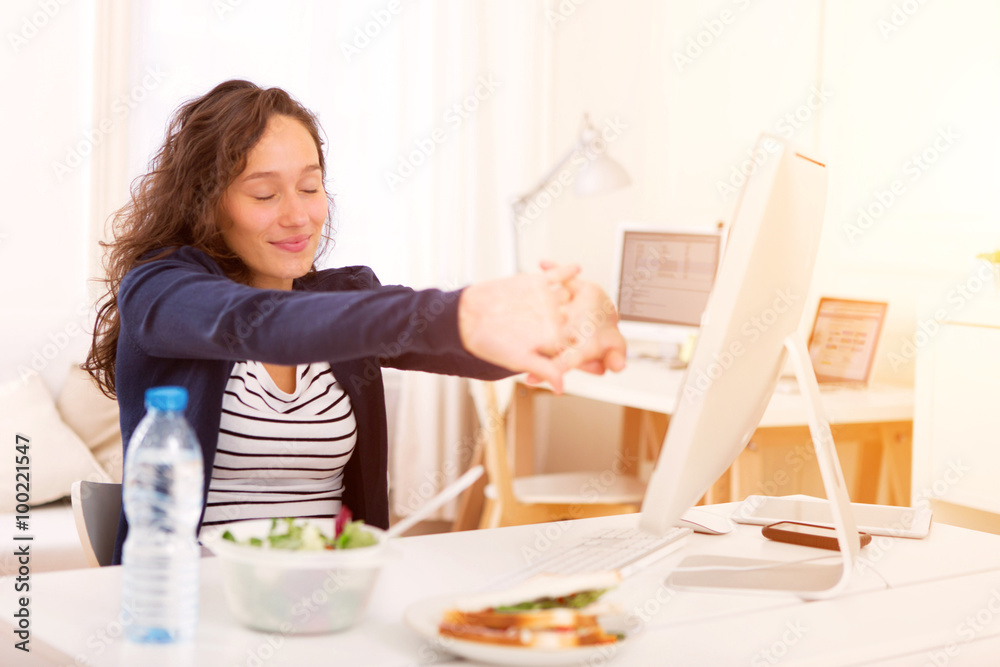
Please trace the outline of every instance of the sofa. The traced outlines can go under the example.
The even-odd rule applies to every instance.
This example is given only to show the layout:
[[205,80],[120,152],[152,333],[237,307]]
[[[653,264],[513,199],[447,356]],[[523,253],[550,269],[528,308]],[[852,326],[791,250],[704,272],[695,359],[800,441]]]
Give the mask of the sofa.
[[121,482],[123,457],[117,403],[103,395],[88,375],[74,364],[69,370],[57,396],[52,395],[38,373],[25,369],[18,378],[0,384],[0,416],[6,453],[0,459],[0,516],[3,539],[8,542],[0,557],[0,577],[17,574],[19,564],[14,554],[14,535],[31,536],[30,573],[87,567],[69,499],[70,488],[76,480]]

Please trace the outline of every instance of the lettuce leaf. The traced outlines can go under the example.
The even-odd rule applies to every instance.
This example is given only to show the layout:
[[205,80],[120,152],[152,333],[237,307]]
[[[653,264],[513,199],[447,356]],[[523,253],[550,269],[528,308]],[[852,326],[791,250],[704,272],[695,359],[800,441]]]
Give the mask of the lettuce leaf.
[[593,590],[582,591],[572,595],[558,598],[547,597],[512,605],[499,606],[494,609],[499,612],[509,612],[513,613],[525,611],[550,609],[555,608],[566,608],[581,609],[597,601],[608,589],[597,589]]

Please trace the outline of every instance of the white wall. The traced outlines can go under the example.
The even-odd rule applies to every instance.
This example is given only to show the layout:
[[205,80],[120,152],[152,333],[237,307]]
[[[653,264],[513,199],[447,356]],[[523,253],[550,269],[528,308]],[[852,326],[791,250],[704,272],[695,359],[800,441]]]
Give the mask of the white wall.
[[19,368],[39,370],[51,392],[59,389],[71,363],[81,361],[89,344],[90,321],[86,290],[89,169],[86,158],[99,135],[92,132],[90,106],[92,1],[56,2],[16,0],[4,3],[0,12],[0,75],[6,96],[0,108],[0,123],[4,129],[4,154],[0,169],[4,203],[0,227],[0,383],[17,377]]
[[[912,383],[912,360],[890,366],[886,359],[916,327],[916,301],[922,293],[952,289],[974,266],[974,254],[995,249],[1000,241],[1000,200],[994,195],[1000,172],[995,156],[1000,148],[1000,43],[996,38],[1000,6],[987,0],[945,3],[847,2],[748,3],[741,0],[660,3],[652,1],[626,3],[588,2],[555,29],[552,119],[556,144],[570,142],[580,110],[624,119],[630,127],[609,149],[631,172],[635,186],[592,201],[563,197],[552,207],[546,221],[549,252],[558,259],[582,261],[588,277],[608,284],[613,267],[614,222],[625,218],[708,227],[730,215],[734,197],[720,191],[762,130],[782,135],[829,163],[831,179],[825,238],[814,293],[885,299],[892,305],[879,376],[884,380]],[[903,191],[867,229],[855,234],[859,207],[871,208],[897,179]],[[941,157],[921,170],[912,159],[925,151]]]
[[[598,119],[621,118],[628,127],[608,151],[628,169],[635,183],[628,189],[586,201],[566,194],[555,201],[531,232],[555,260],[582,262],[585,276],[609,286],[614,266],[614,229],[620,219],[710,228],[730,215],[734,197],[722,187],[744,160],[757,135],[764,130],[784,136],[829,164],[830,194],[822,247],[802,327],[810,327],[819,294],[890,301],[889,317],[875,373],[875,381],[912,384],[917,301],[929,299],[953,311],[990,290],[977,291],[975,254],[1000,248],[1000,201],[995,195],[1000,179],[1000,39],[1000,4],[986,0],[933,3],[849,0],[761,3],[738,0],[679,2],[640,0],[628,3],[586,2],[553,27],[552,160],[573,141],[583,111]],[[614,410],[571,401],[551,415],[552,431],[536,434],[538,441],[552,440],[548,462],[568,461],[595,428],[604,443],[617,437],[618,417]],[[858,234],[858,207],[876,207],[896,180],[899,193],[880,216]],[[921,170],[912,160],[925,151],[936,161]]]
[[[583,263],[585,277],[610,285],[614,228],[619,219],[710,226],[729,215],[733,199],[720,191],[761,130],[790,134],[792,140],[829,161],[831,177],[830,209],[812,300],[820,293],[890,300],[890,319],[876,378],[909,383],[913,368],[904,346],[917,329],[916,302],[922,297],[957,308],[956,290],[966,286],[973,255],[1000,245],[1000,203],[994,194],[999,181],[1000,119],[1000,6],[988,0],[919,3],[894,0],[776,3],[724,0],[674,1],[549,0],[551,53],[543,52],[537,63],[551,90],[535,102],[549,126],[543,145],[526,145],[525,153],[540,156],[537,171],[517,180],[526,187],[575,140],[584,111],[599,125],[616,120],[626,126],[609,151],[629,169],[635,184],[624,191],[585,201],[562,195],[526,233],[526,242],[542,244],[538,256]],[[93,0],[14,0],[0,8],[0,72],[11,95],[1,108],[6,150],[0,174],[7,202],[0,217],[0,381],[16,375],[18,367],[39,367],[51,389],[57,389],[69,363],[82,357],[88,344],[86,308],[88,172],[86,163],[59,177],[53,166],[98,140],[90,97]],[[859,206],[868,207],[897,178],[906,190],[864,234],[848,237]],[[952,127],[958,138],[916,182],[903,170],[913,155],[932,148],[938,132]],[[568,408],[603,437],[617,438],[616,416],[596,410]],[[209,10],[208,23],[177,38],[198,39],[210,35],[219,19]],[[797,129],[782,124],[784,116],[805,109],[807,118]],[[149,101],[129,119],[165,115]],[[827,98],[811,110],[806,106],[819,87]],[[225,25],[239,26],[249,14],[226,15]],[[275,63],[275,76],[306,79]],[[157,92],[169,93],[171,78]]]

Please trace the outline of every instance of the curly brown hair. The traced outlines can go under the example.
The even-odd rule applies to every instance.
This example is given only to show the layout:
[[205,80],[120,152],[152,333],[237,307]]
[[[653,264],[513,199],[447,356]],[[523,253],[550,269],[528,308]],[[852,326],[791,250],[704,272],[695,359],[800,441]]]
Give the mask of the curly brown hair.
[[[181,246],[194,246],[212,257],[232,280],[248,284],[249,268],[224,242],[221,228],[225,220],[221,203],[225,190],[245,168],[248,154],[261,138],[271,117],[279,114],[297,120],[307,129],[315,143],[325,184],[326,167],[317,117],[280,88],[265,89],[245,80],[232,80],[221,83],[206,94],[183,104],[169,121],[164,145],[151,161],[149,172],[133,181],[130,202],[115,213],[112,220],[113,241],[105,244],[106,292],[99,305],[90,351],[81,368],[89,372],[106,395],[115,398],[115,365],[120,326],[117,296],[121,280],[134,267],[167,256]],[[333,201],[328,193],[328,213],[318,257],[328,248]]]

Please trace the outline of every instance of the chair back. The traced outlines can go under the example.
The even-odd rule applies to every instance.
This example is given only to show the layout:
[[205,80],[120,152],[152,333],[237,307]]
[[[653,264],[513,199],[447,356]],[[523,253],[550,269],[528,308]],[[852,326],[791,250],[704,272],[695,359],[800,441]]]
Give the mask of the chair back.
[[509,506],[516,501],[513,488],[513,480],[510,470],[506,439],[506,410],[499,409],[495,383],[478,380],[470,380],[470,388],[479,421],[478,438],[483,451],[483,463],[488,481],[493,487],[502,505]]
[[111,565],[121,506],[122,485],[118,483],[107,483],[82,480],[73,483],[71,490],[71,502],[77,529],[86,558],[91,567]]

